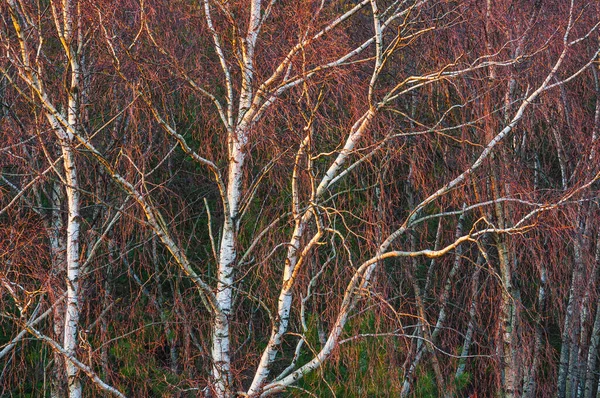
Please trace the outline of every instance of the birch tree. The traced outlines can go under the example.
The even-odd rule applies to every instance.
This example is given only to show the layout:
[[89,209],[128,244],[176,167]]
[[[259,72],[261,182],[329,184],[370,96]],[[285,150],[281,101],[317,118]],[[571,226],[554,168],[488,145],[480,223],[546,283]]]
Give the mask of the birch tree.
[[[60,9],[52,2],[51,7],[55,25],[70,71],[70,75],[67,92],[66,110],[60,114],[56,108],[46,110],[45,115],[57,138],[61,149],[63,175],[59,176],[64,184],[67,212],[66,233],[64,237],[56,236],[53,240],[65,242],[64,268],[66,266],[66,284],[67,292],[62,343],[67,357],[65,362],[69,397],[81,397],[81,383],[77,376],[78,369],[69,358],[76,356],[80,303],[79,287],[80,283],[80,248],[79,244],[80,226],[80,207],[78,173],[73,146],[75,133],[81,120],[81,110],[80,97],[82,89],[81,78],[82,39],[77,16],[80,11],[76,5],[65,1]],[[26,37],[26,28],[35,29],[34,20],[18,2],[11,1],[7,2],[11,20],[21,53],[7,54],[9,61],[20,63],[19,75],[42,100],[49,101],[43,85],[43,72],[40,64],[33,60],[30,47],[32,43]],[[70,130],[59,124],[58,118],[66,119]],[[38,46],[42,46],[42,36],[37,36]],[[60,192],[54,192],[53,197],[60,197]],[[52,243],[53,247],[58,248],[60,243]],[[54,200],[55,204],[60,206],[60,202]],[[56,191],[64,188],[57,186]]]
[[[66,209],[67,216],[41,211],[53,228],[41,241],[54,256],[64,256],[66,295],[51,302],[41,297],[33,314],[7,274],[2,293],[19,307],[7,352],[14,350],[27,333],[63,359],[70,397],[101,391],[118,396],[195,393],[213,397],[261,396],[326,387],[335,394],[327,375],[362,341],[390,344],[384,358],[401,358],[387,389],[405,397],[417,389],[423,375],[432,372],[439,396],[496,389],[503,397],[534,393],[539,375],[542,347],[547,277],[559,279],[558,266],[535,264],[521,248],[529,242],[551,241],[559,251],[562,234],[574,225],[572,210],[594,203],[598,171],[590,153],[584,166],[567,166],[567,157],[582,154],[578,145],[567,146],[541,115],[550,116],[558,103],[566,110],[577,85],[588,84],[600,50],[596,40],[599,23],[587,4],[485,4],[428,1],[286,2],[266,1],[122,2],[52,1],[48,3],[7,0],[3,5],[2,43],[5,96],[35,111],[18,118],[3,118],[8,133],[22,137],[5,147],[12,155],[5,168],[26,168],[15,156],[35,138],[46,158],[31,177],[14,182],[2,200],[2,215],[29,208],[36,188],[53,185],[52,195],[37,201]],[[565,395],[566,374],[578,369],[572,389],[585,391],[596,379],[586,373],[596,368],[598,327],[589,325],[596,299],[594,282],[579,290],[585,246],[574,250],[572,297],[552,323],[564,317],[563,348],[557,392]],[[53,326],[44,310],[65,305],[62,339],[47,335]],[[489,363],[493,380],[456,382]],[[577,142],[595,148],[595,129],[580,128]],[[41,131],[50,131],[61,154],[46,153]],[[569,337],[573,321],[587,330]],[[581,117],[594,126],[581,100]],[[541,259],[542,244],[528,248]],[[531,341],[531,351],[519,352],[519,347]],[[551,181],[558,167],[561,185]],[[357,395],[382,393],[364,388]],[[531,321],[521,314],[538,310]],[[537,271],[524,282],[525,269]],[[507,31],[495,24],[517,24]],[[552,157],[537,147],[552,147]],[[160,370],[163,355],[169,368]],[[585,236],[598,227],[590,223]]]

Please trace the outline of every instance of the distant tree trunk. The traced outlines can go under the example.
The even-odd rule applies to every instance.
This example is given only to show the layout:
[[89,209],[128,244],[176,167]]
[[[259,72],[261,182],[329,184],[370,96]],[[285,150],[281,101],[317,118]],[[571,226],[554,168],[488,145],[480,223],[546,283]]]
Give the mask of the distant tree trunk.
[[[165,295],[162,287],[162,283],[160,276],[162,273],[159,267],[160,262],[157,249],[157,240],[156,236],[152,236],[152,255],[154,270],[154,276],[157,292],[157,298],[152,300],[155,303],[160,315],[160,318],[164,328],[165,338],[167,342],[169,353],[169,365],[172,372],[177,373],[179,368],[178,365],[178,359],[179,355],[177,347],[177,339],[176,332],[171,325],[172,321],[168,316],[168,311],[165,307]],[[174,286],[172,286],[173,297],[175,297],[175,293]],[[174,306],[177,304],[172,300]],[[176,311],[172,311],[173,314]]]
[[524,388],[524,398],[532,398],[536,396],[537,380],[538,371],[541,361],[540,356],[542,352],[542,347],[544,335],[543,316],[546,306],[546,295],[547,271],[544,264],[540,264],[540,272],[537,304],[537,312],[536,319],[534,343],[533,360],[528,372]]
[[471,303],[469,309],[469,320],[463,343],[458,366],[455,375],[455,379],[459,379],[465,372],[468,357],[470,354],[470,349],[473,342],[473,337],[476,325],[476,319],[478,304],[478,297],[480,289],[480,273],[485,260],[483,256],[480,252],[476,262],[474,271],[471,278],[471,293],[470,291]]

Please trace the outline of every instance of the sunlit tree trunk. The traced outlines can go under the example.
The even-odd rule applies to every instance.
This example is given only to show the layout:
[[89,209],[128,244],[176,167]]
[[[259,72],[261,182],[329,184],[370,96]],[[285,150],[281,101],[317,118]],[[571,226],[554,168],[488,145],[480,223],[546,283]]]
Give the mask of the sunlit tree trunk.
[[[80,301],[79,290],[80,283],[79,240],[80,229],[79,212],[79,197],[77,171],[73,154],[71,150],[67,145],[71,145],[70,142],[63,143],[63,155],[65,162],[66,180],[68,184],[66,189],[67,193],[68,218],[67,225],[67,302],[65,317],[64,340],[63,347],[69,354],[76,357],[76,351],[78,344],[79,310]],[[81,382],[77,375],[78,371],[77,367],[67,360],[67,373],[70,398],[80,398],[82,393]]]
[[[78,169],[76,163],[74,149],[75,137],[72,131],[58,130],[63,160],[65,177],[67,201],[66,259],[67,273],[67,296],[63,347],[70,356],[77,358],[78,336],[81,300],[80,293],[80,206]],[[70,85],[68,90],[67,113],[67,122],[73,131],[79,130],[80,116],[80,97],[82,90],[82,69],[80,63],[80,48],[75,46],[82,41],[81,32],[78,28],[78,22],[79,2],[64,1],[62,12],[63,21],[62,36],[64,50],[69,59],[70,75]],[[80,398],[82,394],[82,386],[78,374],[79,370],[71,361],[67,360],[67,371],[69,394],[69,398]],[[60,32],[61,27],[57,26]]]
[[[51,200],[51,205],[50,228],[49,227],[51,253],[52,271],[52,276],[57,279],[64,277],[64,269],[66,262],[65,256],[66,250],[64,243],[62,212],[62,207],[64,200],[64,194],[63,187],[57,183],[53,183],[50,188]],[[53,355],[54,362],[51,369],[52,376],[50,381],[51,385],[51,389],[50,393],[53,398],[60,398],[65,396],[67,389],[65,374],[65,362],[63,356],[54,350]],[[64,331],[65,314],[63,305],[56,305],[53,309],[53,337],[59,341],[63,339]],[[63,292],[57,291],[54,295],[58,296]]]

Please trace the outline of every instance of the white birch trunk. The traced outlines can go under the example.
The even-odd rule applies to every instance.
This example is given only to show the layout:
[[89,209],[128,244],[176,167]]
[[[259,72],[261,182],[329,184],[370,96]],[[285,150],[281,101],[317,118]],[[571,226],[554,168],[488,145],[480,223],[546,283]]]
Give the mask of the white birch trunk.
[[246,125],[243,121],[236,131],[229,137],[229,152],[230,156],[227,191],[227,207],[228,213],[225,218],[219,254],[218,275],[216,298],[219,311],[215,316],[212,333],[212,357],[213,365],[212,372],[214,393],[219,397],[226,397],[231,395],[230,356],[230,318],[232,307],[232,289],[234,269],[237,253],[237,231],[239,208],[242,193],[243,169],[245,158],[245,146],[247,142],[247,134]]
[[[73,152],[69,142],[63,142],[62,147],[65,170],[68,212],[67,231],[67,305],[66,309],[63,347],[70,356],[76,357],[76,350],[78,342],[79,305],[80,307],[79,286],[80,263],[79,256],[79,236],[80,230],[79,199],[77,171]],[[80,398],[82,394],[82,388],[81,383],[77,375],[79,369],[68,359],[66,365],[69,393],[69,398]]]
[[[55,182],[52,184],[51,193],[52,213],[50,217],[50,238],[52,269],[53,277],[61,277],[62,270],[66,263],[64,238],[62,235],[63,222],[61,213],[62,205],[64,201],[64,192],[59,184]],[[53,358],[54,362],[52,368],[51,389],[50,394],[52,398],[62,398],[66,393],[66,381],[64,375],[65,364],[63,356],[59,353],[53,350]],[[54,338],[59,341],[63,339],[65,314],[63,305],[57,305],[53,307],[53,328]],[[55,292],[56,297],[63,291]]]
[[[219,256],[218,279],[216,298],[220,311],[214,318],[212,343],[213,379],[215,393],[217,397],[225,397],[230,395],[230,349],[229,320],[231,311],[232,299],[233,266],[236,259],[236,239],[232,218],[230,212],[230,220],[225,222]],[[228,190],[231,209],[237,208],[239,201],[240,194],[239,190],[242,172],[240,167],[242,160],[234,161],[230,165],[230,174]]]
[[82,394],[82,386],[78,376],[78,368],[70,358],[77,358],[76,350],[78,345],[78,328],[80,312],[79,280],[80,272],[80,247],[79,243],[80,225],[80,216],[79,211],[80,205],[78,175],[73,146],[75,137],[74,132],[78,132],[80,95],[81,91],[81,71],[80,58],[81,48],[76,47],[81,44],[81,32],[78,28],[78,22],[75,15],[79,10],[79,3],[66,0],[62,4],[62,14],[60,17],[55,4],[51,2],[51,8],[60,40],[70,68],[70,77],[67,108],[67,118],[68,130],[56,124],[56,114],[47,113],[47,117],[54,129],[61,146],[64,169],[64,179],[67,198],[66,264],[67,272],[67,296],[64,326],[63,348],[66,354],[66,371],[68,383],[69,398],[80,398]]
[[[213,327],[212,357],[213,365],[213,379],[215,394],[219,397],[231,396],[230,375],[230,347],[229,324],[232,306],[232,288],[234,268],[237,254],[237,228],[239,224],[238,211],[242,193],[243,171],[248,132],[252,115],[250,111],[253,94],[254,66],[254,53],[256,41],[260,30],[261,12],[261,0],[252,0],[250,6],[250,14],[247,34],[243,41],[242,54],[243,67],[242,84],[239,103],[237,128],[229,134],[229,167],[227,191],[228,212],[224,224],[219,256],[218,279],[216,299],[220,311],[216,314]],[[228,82],[229,78],[227,67],[223,65]],[[232,106],[230,97],[228,108]]]

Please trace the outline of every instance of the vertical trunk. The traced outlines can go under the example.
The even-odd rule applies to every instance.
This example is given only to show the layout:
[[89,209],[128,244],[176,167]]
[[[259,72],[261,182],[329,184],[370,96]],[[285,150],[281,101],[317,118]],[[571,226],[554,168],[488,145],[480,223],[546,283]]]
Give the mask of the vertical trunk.
[[[577,288],[574,290],[575,294],[575,310],[571,318],[572,322],[569,328],[570,330],[570,347],[568,363],[567,378],[567,396],[573,398],[577,397],[578,384],[579,382],[578,371],[580,344],[580,337],[583,330],[583,326],[580,321],[583,313],[582,300],[582,295],[583,293],[581,288]],[[579,281],[582,285],[585,277],[584,266],[581,256],[582,256],[581,248],[580,244],[576,244],[575,255],[576,268],[580,269]]]
[[[255,45],[259,34],[262,8],[261,0],[251,0],[250,5],[250,13],[247,33],[242,43],[242,82],[239,100],[237,128],[229,127],[228,144],[229,163],[227,193],[227,206],[219,256],[217,289],[216,296],[219,311],[215,318],[213,326],[212,356],[213,364],[213,379],[215,392],[218,397],[231,396],[230,385],[230,348],[229,325],[232,303],[232,289],[234,266],[237,254],[237,244],[238,210],[242,192],[243,172],[246,146],[253,113],[251,109],[254,89],[254,61]],[[226,74],[229,80],[228,71]]]
[[471,303],[469,311],[469,321],[460,356],[461,356],[455,375],[455,379],[459,379],[464,373],[467,361],[467,356],[469,355],[476,324],[475,325],[476,320],[475,317],[477,313],[479,285],[479,276],[481,272],[481,267],[484,261],[484,257],[480,254],[478,257],[477,264],[471,280]]
[[[600,299],[597,299],[596,309],[596,313],[592,329],[590,342],[588,350],[584,392],[584,398],[592,398],[594,395],[594,388],[596,387],[597,369],[598,349],[600,345]],[[595,264],[596,268],[600,263],[600,235],[596,236]]]
[[[518,395],[518,389],[520,382],[518,375],[519,366],[518,362],[517,331],[518,308],[515,304],[517,293],[513,287],[512,274],[512,266],[507,243],[505,236],[495,234],[494,237],[498,254],[499,268],[503,286],[502,287],[500,311],[499,343],[498,352],[502,359],[502,392],[503,396],[509,398]],[[495,166],[496,162],[496,157],[492,157],[491,186],[494,199],[500,198],[500,191],[498,185],[497,171]],[[504,214],[504,210],[500,202],[495,202],[495,214],[499,228],[505,228],[506,224]]]
[[503,396],[508,398],[515,396],[518,381],[516,380],[517,370],[514,352],[516,348],[513,344],[516,322],[516,307],[513,302],[511,273],[506,245],[501,237],[497,237],[497,242],[500,266],[500,272],[503,282],[500,313],[500,343],[499,352],[502,357],[502,374]]
[[559,367],[557,386],[557,394],[559,398],[570,396],[571,390],[572,375],[570,374],[573,352],[577,352],[575,341],[577,333],[575,325],[578,319],[578,314],[580,293],[578,288],[581,282],[582,272],[581,268],[583,264],[581,260],[580,246],[577,242],[575,245],[575,265],[573,269],[566,312],[563,326]]
[[[79,211],[79,198],[77,172],[74,158],[72,150],[68,143],[63,143],[63,155],[67,186],[66,186],[68,210],[67,235],[67,304],[65,316],[65,323],[63,347],[69,355],[76,356],[79,316],[79,275],[80,271],[79,250],[79,234],[80,230]],[[78,369],[70,360],[66,360],[66,366],[70,398],[77,398],[81,397],[82,391],[81,383],[77,375]]]
[[580,327],[579,345],[573,368],[575,378],[572,396],[575,397],[582,397],[585,386],[585,378],[587,362],[585,359],[588,346],[588,328],[587,326],[589,314],[587,301],[590,299],[586,292],[582,306],[579,323]]
[[[531,398],[535,397],[537,386],[537,373],[541,362],[540,355],[543,342],[544,328],[542,324],[543,317],[546,307],[546,294],[547,272],[545,263],[542,260],[539,265],[540,279],[539,277],[538,300],[538,308],[535,321],[536,322],[534,344],[533,360],[524,384],[524,392],[523,396],[526,398]],[[536,171],[534,175],[534,189],[539,189],[538,171]],[[535,170],[540,169],[539,158],[536,151],[534,165]]]
[[[433,344],[435,344],[438,336],[441,331],[447,316],[447,306],[450,296],[452,282],[460,267],[461,261],[462,250],[459,246],[456,250],[454,261],[445,283],[443,292],[440,298],[440,309],[434,330],[431,334],[424,324],[423,333],[423,337],[428,341],[427,348],[432,352],[432,362],[440,396],[452,396],[451,385],[446,385]],[[420,317],[422,318],[421,322],[426,322],[426,316],[421,294],[420,289],[414,278],[411,278],[415,293]],[[422,357],[421,351],[424,350],[424,346],[417,349],[417,356],[412,364],[408,376],[412,378],[413,373]],[[464,212],[458,220],[455,237],[457,240],[462,234],[464,219]],[[403,397],[408,394],[410,386],[410,378],[406,378],[403,387]],[[416,251],[415,240],[413,237],[411,250]],[[436,245],[439,244],[438,237],[436,237]],[[413,268],[416,268],[416,262]]]
[[[433,281],[433,277],[436,261],[435,257],[434,259],[431,259],[426,278],[425,285],[423,289],[424,298],[427,299],[429,296],[430,288]],[[439,250],[440,245],[441,241],[441,237],[443,230],[443,223],[441,218],[438,223],[436,234],[436,238],[434,246],[434,250]]]
[[[51,188],[51,200],[52,212],[50,218],[50,226],[49,230],[51,250],[52,272],[54,278],[62,280],[64,274],[63,270],[66,263],[64,238],[62,234],[63,223],[61,211],[64,200],[64,194],[61,187],[58,183],[54,183]],[[50,394],[52,398],[63,398],[66,394],[67,386],[64,372],[65,366],[63,355],[53,350],[53,359],[51,383],[51,389]],[[63,339],[64,327],[64,307],[60,304],[53,307],[53,332],[55,341],[60,341]],[[58,297],[62,294],[61,290],[55,292],[54,296]]]
[[533,361],[525,384],[524,397],[526,398],[535,397],[536,389],[536,383],[537,371],[540,364],[540,355],[543,342],[544,329],[542,322],[543,317],[542,315],[545,309],[546,297],[546,288],[547,276],[545,267],[542,263],[540,266],[540,285],[538,289],[538,309],[536,317],[536,323],[534,344]]
[[567,307],[563,326],[557,390],[559,397],[570,397],[577,393],[577,386],[579,381],[578,368],[579,359],[580,335],[581,331],[584,326],[580,322],[585,290],[584,286],[587,279],[586,265],[583,256],[585,246],[584,243],[585,237],[589,235],[589,229],[591,226],[591,218],[588,219],[585,205],[581,205],[578,218],[578,223],[577,234],[574,239],[573,248],[574,264],[572,274]]
[[[425,351],[423,348],[423,336],[422,332],[423,328],[415,328],[414,335],[416,343],[412,344],[415,352],[415,357],[407,370],[406,368],[401,394],[402,397],[406,397],[410,392],[411,387],[417,367],[420,362]],[[429,266],[423,291],[423,299],[418,299],[419,313],[424,313],[421,309],[423,300],[427,300],[428,295],[433,279],[433,274],[436,262],[435,259],[431,259]],[[437,229],[434,250],[438,250],[440,245],[442,230],[442,222],[440,219]],[[415,287],[413,281],[413,287],[417,296],[421,296],[416,292],[419,288],[417,284]],[[408,358],[412,357],[412,348]],[[420,321],[424,323],[424,319]]]
[[[421,351],[424,351],[426,346],[431,354],[431,360],[438,391],[438,395],[443,397],[450,396],[445,385],[444,378],[434,345],[434,341],[430,332],[422,296],[421,290],[415,277],[409,273],[409,277],[415,293],[415,298],[420,319],[422,336],[425,340],[425,344],[421,347]],[[413,261],[413,272],[416,271],[417,261],[415,258]],[[412,250],[415,250],[415,244],[416,242],[413,236],[413,246]],[[416,368],[419,360],[415,359],[414,369]],[[422,355],[418,355],[418,359],[422,359]]]
[[[575,368],[576,380],[574,384],[574,388],[577,397],[583,397],[586,385],[587,359],[591,342],[590,337],[591,327],[589,319],[592,306],[590,302],[594,293],[596,287],[598,275],[598,254],[596,245],[594,245],[595,253],[593,262],[590,270],[586,269],[585,282],[584,280],[585,291],[582,299],[579,323],[580,330],[579,347]],[[586,230],[583,232],[586,237],[591,235],[590,229],[592,222],[592,209],[588,206],[588,220],[590,220],[586,225]],[[586,243],[586,248],[591,248]]]
[[[47,114],[48,119],[55,129],[61,146],[65,187],[67,198],[66,264],[67,297],[64,324],[63,348],[68,355],[76,357],[76,349],[78,345],[78,327],[80,312],[79,282],[80,270],[79,245],[80,223],[79,209],[80,205],[78,175],[73,146],[74,140],[74,132],[79,129],[79,119],[81,84],[81,72],[80,57],[81,49],[76,46],[81,44],[81,34],[75,14],[79,12],[79,4],[69,1],[64,1],[62,5],[62,27],[60,24],[56,9],[52,3],[52,9],[63,48],[67,57],[70,70],[70,83],[68,92],[67,115],[67,126],[57,126],[55,115]],[[80,398],[82,394],[82,386],[78,376],[78,368],[67,358],[65,362],[68,382],[69,398]]]
[[[517,308],[514,304],[511,261],[505,236],[494,235],[498,255],[500,275],[502,281],[501,292],[502,290],[499,319],[499,340],[497,351],[501,359],[502,368],[501,372],[502,396],[509,398],[515,396],[517,385],[517,356],[514,341],[516,329]],[[487,50],[490,54],[494,52],[492,41],[492,30],[493,26],[492,15],[492,0],[487,0],[485,21],[486,45]],[[492,153],[490,180],[493,199],[499,199],[501,191],[499,185],[498,171],[496,154]],[[501,203],[496,202],[494,210],[499,229],[505,227],[504,209]],[[505,96],[505,105],[511,103],[515,87],[509,82]],[[488,140],[492,138],[495,127],[493,121],[487,120],[486,133]],[[495,68],[492,64],[488,69],[489,85],[491,90],[492,82],[497,78]],[[485,109],[486,114],[491,114],[490,104],[486,102]],[[505,123],[509,120],[507,107],[504,114]]]
[[[581,377],[585,377],[584,394],[584,398],[590,398],[595,395],[598,390],[597,378],[598,374],[597,366],[598,350],[600,343],[600,299],[596,299],[596,313],[591,332],[590,343],[588,349],[586,365],[586,374]],[[594,120],[594,126],[590,146],[590,152],[588,156],[589,165],[595,164],[594,159],[596,154],[595,147],[599,132],[600,126],[600,82],[597,69],[593,66],[591,69],[594,79],[596,98]],[[600,234],[596,236],[596,243],[594,261],[594,267],[598,268],[600,265]],[[596,284],[593,288],[598,295],[598,275],[595,273]],[[590,207],[590,211],[594,211],[596,207]]]
[[[414,359],[411,363],[409,369],[406,371],[401,392],[401,397],[404,398],[409,396],[411,389],[415,373],[418,365],[425,351],[422,349],[422,345],[417,345],[416,354]],[[414,333],[418,336],[420,336],[420,328],[418,333],[416,332]],[[418,340],[421,341],[421,339]]]
[[231,396],[230,373],[230,316],[232,308],[232,289],[234,266],[237,254],[236,235],[236,229],[243,176],[243,168],[245,157],[244,148],[247,138],[247,131],[240,127],[229,140],[230,159],[228,176],[227,197],[229,212],[225,218],[219,255],[218,274],[218,280],[216,297],[220,312],[214,318],[212,335],[213,387],[217,397]]
[[[583,361],[581,344],[588,344],[581,340],[587,340],[585,333],[583,321],[588,318],[582,305],[584,300],[583,296],[588,294],[583,288],[586,277],[586,269],[583,258],[584,242],[584,237],[587,236],[586,230],[590,225],[585,216],[585,205],[579,204],[578,229],[574,242],[574,265],[569,293],[569,298],[563,328],[558,379],[558,397],[574,397],[579,395],[580,374],[580,356]],[[563,191],[567,191],[569,176],[568,165],[559,129],[552,129],[557,151],[557,156],[561,172],[561,187]],[[561,86],[561,104],[560,111],[568,128],[571,129],[569,106],[565,92]],[[594,122],[598,123],[598,114],[596,114]],[[595,141],[596,128],[591,142]],[[581,366],[585,366],[585,362]]]
[[[460,268],[462,252],[462,247],[460,246],[456,248],[452,269],[451,269],[446,280],[440,300],[440,310],[434,331],[432,335],[433,340],[435,341],[442,328],[447,316],[447,307],[453,283],[454,278],[457,274]],[[455,239],[459,239],[462,235],[464,219],[464,211],[459,218],[457,225],[455,236]]]
[[152,254],[154,269],[154,276],[157,289],[157,297],[156,302],[162,323],[164,327],[164,331],[169,351],[169,363],[171,371],[174,373],[178,373],[178,357],[176,335],[171,326],[171,319],[169,319],[168,313],[165,307],[165,298],[160,278],[161,272],[159,265],[160,261],[157,250],[157,238],[155,235],[152,239]]
[[569,326],[571,322],[570,320],[572,316],[573,308],[573,278],[572,280],[571,287],[569,293],[569,299],[563,327],[559,365],[557,384],[557,397],[562,398],[566,396],[567,382],[567,376],[570,344],[569,343]]
[[597,375],[598,371],[597,367],[598,351],[600,344],[600,299],[596,306],[596,314],[592,330],[590,345],[588,352],[586,378],[584,392],[584,398],[591,398],[596,396],[597,379],[598,379]]
[[213,368],[213,379],[215,393],[217,397],[226,397],[231,395],[230,376],[230,352],[229,319],[231,311],[232,295],[231,285],[233,280],[233,265],[236,255],[234,231],[231,225],[226,224],[223,234],[220,255],[220,262],[218,272],[218,284],[216,296],[219,307],[221,311],[214,319],[213,330],[212,352]]
[[[104,309],[108,308],[113,300],[112,295],[111,282],[112,284],[112,266],[115,260],[114,256],[115,252],[115,248],[112,239],[108,243],[108,263],[106,269],[104,283],[103,308]],[[108,316],[103,316],[100,321],[101,335],[102,342],[100,354],[101,360],[102,378],[106,380],[109,375],[109,345],[105,342],[108,340],[109,320]]]
[[213,331],[212,352],[214,388],[217,397],[225,397],[230,395],[230,349],[229,326],[229,319],[231,310],[232,294],[231,286],[233,269],[232,265],[236,257],[234,233],[231,227],[226,227],[223,234],[218,275],[218,284],[216,296],[221,312],[214,318]]
[[[415,276],[418,266],[418,259],[412,258],[412,270],[407,271],[407,275],[414,291],[418,314],[421,325],[420,330],[416,331],[418,337],[422,337],[424,341],[420,339],[417,343],[417,353],[407,373],[404,378],[403,387],[401,393],[402,398],[409,395],[415,372],[427,349],[432,353],[432,365],[438,390],[439,396],[445,396],[449,393],[446,388],[443,375],[435,349],[433,346],[435,343],[430,332],[421,289]],[[416,199],[412,183],[409,178],[406,183],[407,194],[409,203],[413,206]],[[411,235],[411,250],[416,251],[417,238]],[[432,267],[433,263],[431,263],[430,268]]]

